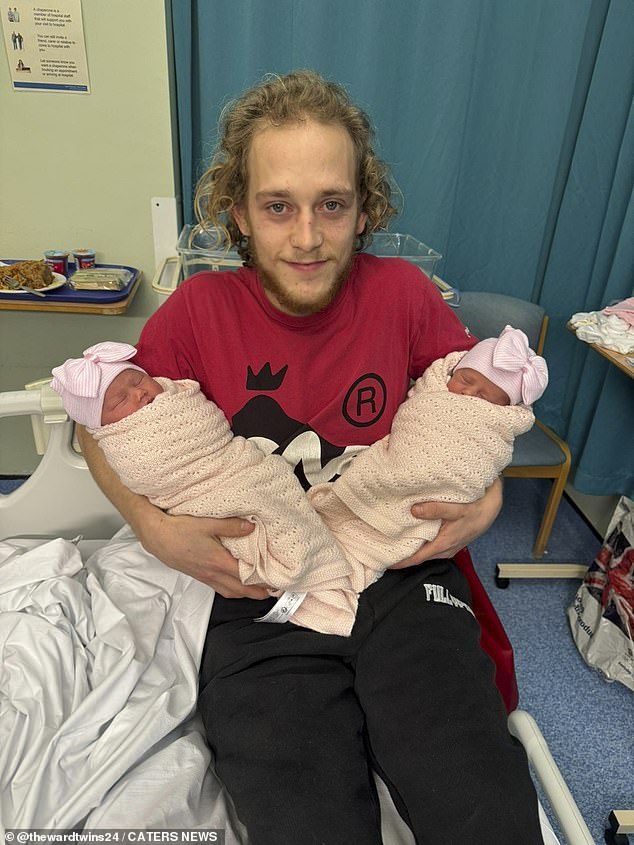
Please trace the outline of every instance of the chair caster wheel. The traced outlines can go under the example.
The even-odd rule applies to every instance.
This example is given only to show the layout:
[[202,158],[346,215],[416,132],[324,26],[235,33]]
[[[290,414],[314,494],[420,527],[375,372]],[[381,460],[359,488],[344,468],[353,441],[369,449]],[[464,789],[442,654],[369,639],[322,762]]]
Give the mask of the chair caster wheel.
[[499,572],[499,567],[496,566],[495,578],[495,582],[496,586],[500,589],[507,589],[510,584],[510,579],[506,577],[501,576]]
[[606,845],[630,845],[630,840],[627,834],[620,833],[618,832],[619,822],[616,817],[614,812],[610,812],[608,819],[610,827],[605,830],[604,839]]
[[606,845],[630,845],[630,840],[628,836],[629,835],[616,833],[613,829],[605,829],[605,834],[604,838]]

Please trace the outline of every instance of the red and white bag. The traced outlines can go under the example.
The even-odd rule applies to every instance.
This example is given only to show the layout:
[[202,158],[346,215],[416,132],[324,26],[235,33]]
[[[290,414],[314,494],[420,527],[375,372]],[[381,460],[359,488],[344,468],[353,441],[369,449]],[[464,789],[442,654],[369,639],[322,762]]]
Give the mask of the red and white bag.
[[608,680],[617,680],[634,691],[634,502],[623,496],[618,503],[609,525],[604,543],[590,567],[568,611],[568,616],[574,641],[587,664],[598,670]]

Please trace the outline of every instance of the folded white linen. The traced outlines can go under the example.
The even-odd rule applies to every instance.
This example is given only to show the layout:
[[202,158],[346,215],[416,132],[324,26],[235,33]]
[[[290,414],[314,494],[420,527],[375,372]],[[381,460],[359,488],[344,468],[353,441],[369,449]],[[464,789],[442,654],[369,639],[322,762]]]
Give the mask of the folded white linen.
[[608,315],[602,312],[577,312],[569,319],[578,338],[586,342],[598,344],[610,350],[625,354],[634,351],[634,327],[625,320],[613,313]]

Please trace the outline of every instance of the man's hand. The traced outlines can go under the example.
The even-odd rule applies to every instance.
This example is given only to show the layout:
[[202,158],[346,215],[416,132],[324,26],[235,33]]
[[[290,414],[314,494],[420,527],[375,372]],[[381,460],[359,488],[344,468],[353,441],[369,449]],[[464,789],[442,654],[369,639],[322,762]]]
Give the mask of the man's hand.
[[144,497],[133,493],[124,486],[117,475],[107,462],[104,454],[94,439],[83,427],[78,425],[76,429],[82,452],[88,464],[91,473],[102,491],[127,521],[145,549],[167,565],[182,572],[210,586],[227,599],[246,597],[258,599],[269,597],[265,587],[243,585],[238,576],[238,563],[219,541],[218,536],[236,537],[245,536],[254,529],[251,523],[240,518],[222,519],[167,515]]
[[225,598],[240,598],[245,597],[257,599],[268,598],[269,594],[264,586],[244,586],[238,576],[238,562],[222,545],[218,537],[240,537],[249,534],[254,528],[253,524],[241,518],[218,519],[201,517],[167,515],[157,509],[150,522],[144,520],[143,530],[136,533],[144,547],[167,565],[182,572],[212,587]]
[[502,506],[502,483],[498,478],[487,490],[482,498],[472,503],[460,504],[433,502],[418,503],[411,508],[412,516],[423,519],[442,519],[442,525],[435,539],[423,545],[420,551],[389,568],[395,569],[406,568],[428,560],[453,557],[458,551],[486,531],[492,525]]

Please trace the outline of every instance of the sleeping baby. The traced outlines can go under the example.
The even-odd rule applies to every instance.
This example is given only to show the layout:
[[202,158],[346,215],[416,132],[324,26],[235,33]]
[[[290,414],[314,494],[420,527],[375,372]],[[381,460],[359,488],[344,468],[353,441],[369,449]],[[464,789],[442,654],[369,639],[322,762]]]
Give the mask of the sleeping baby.
[[[197,381],[153,378],[130,361],[137,349],[127,344],[106,341],[88,348],[80,359],[70,359],[53,370],[52,388],[60,394],[69,417],[85,426],[99,444],[111,466],[129,489],[148,498],[157,506],[171,514],[247,518],[256,528],[246,536],[221,540],[239,563],[239,576],[244,584],[265,583],[274,596],[293,590],[293,596],[284,594],[284,604],[296,601],[291,622],[326,633],[350,635],[359,597],[351,585],[351,564],[308,501],[304,491],[289,465],[280,455],[266,455],[253,442],[232,434],[224,413],[202,394]],[[273,621],[284,621],[284,615],[276,615]],[[310,591],[310,599],[300,596]]]
[[525,333],[508,325],[498,338],[485,339],[467,352],[454,352],[432,363],[415,383],[394,417],[390,434],[359,454],[336,482],[314,486],[307,496],[353,562],[353,586],[360,591],[366,588],[386,566],[385,560],[399,561],[415,553],[424,541],[434,540],[440,528],[440,520],[420,520],[411,515],[410,508],[419,501],[470,502],[479,499],[512,459],[514,439],[531,428],[535,420],[530,406],[543,394],[548,382],[547,362],[530,349]]

